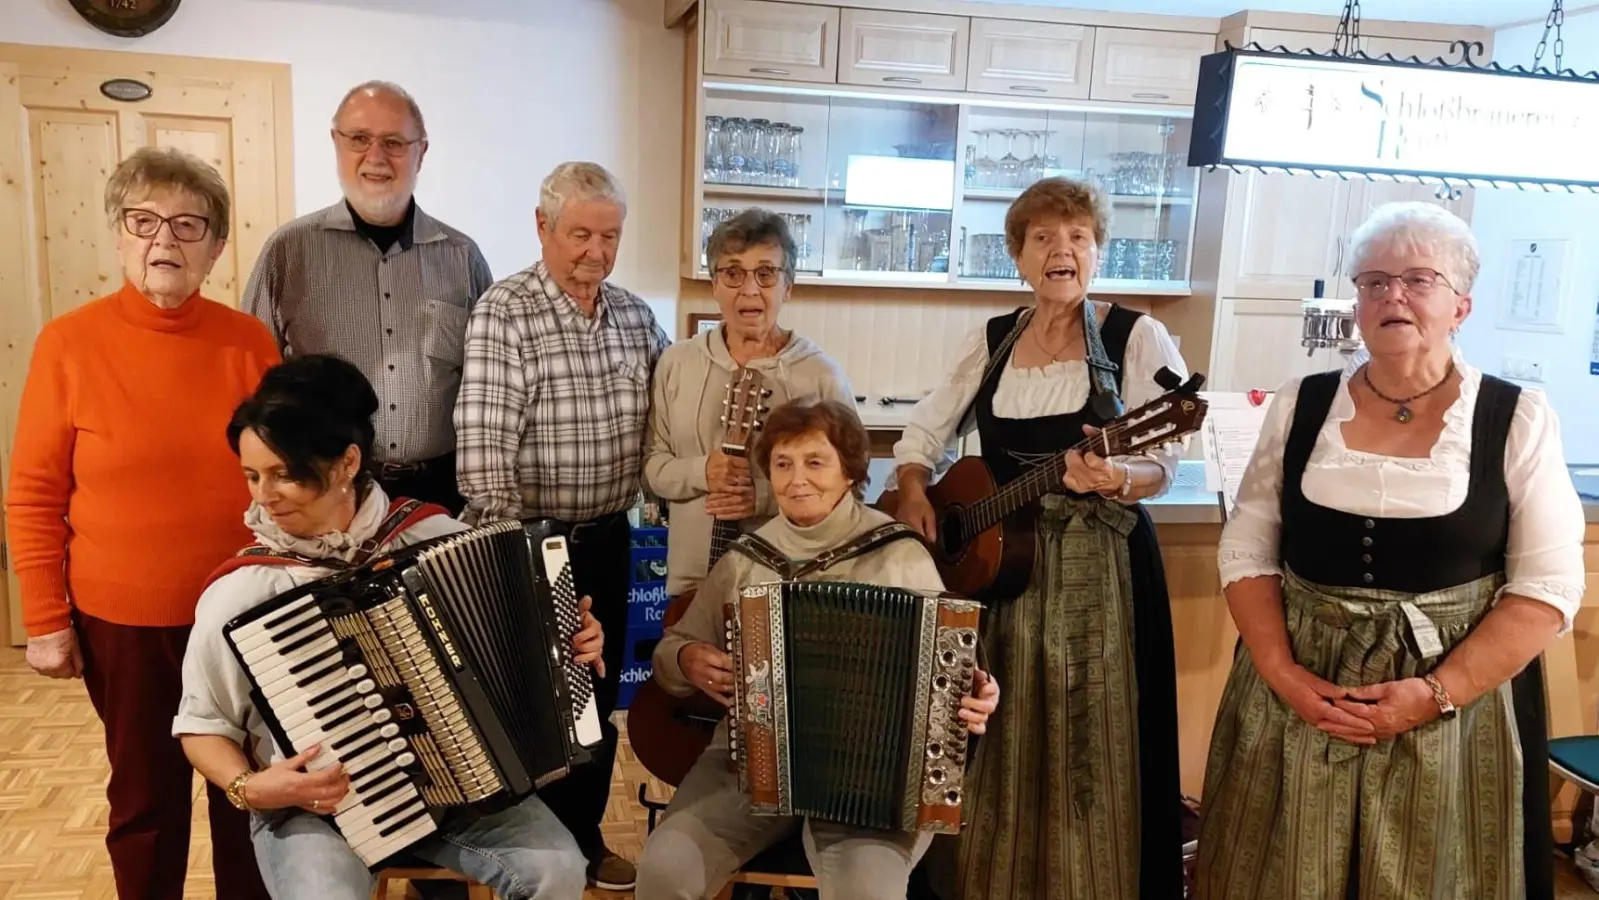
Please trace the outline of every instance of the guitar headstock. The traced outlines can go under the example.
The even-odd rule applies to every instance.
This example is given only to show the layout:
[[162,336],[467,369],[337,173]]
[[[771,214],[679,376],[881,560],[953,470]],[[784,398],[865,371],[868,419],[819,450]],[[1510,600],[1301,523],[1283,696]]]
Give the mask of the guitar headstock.
[[742,366],[736,371],[725,391],[721,421],[725,431],[721,449],[724,454],[742,457],[747,455],[770,410],[764,401],[771,396],[771,390],[764,387],[763,377],[759,371]]
[[1194,373],[1185,382],[1164,366],[1156,375],[1156,382],[1167,389],[1167,393],[1106,423],[1100,434],[1089,439],[1090,449],[1100,456],[1130,455],[1182,440],[1201,429],[1209,405],[1198,393],[1205,380],[1202,374]]

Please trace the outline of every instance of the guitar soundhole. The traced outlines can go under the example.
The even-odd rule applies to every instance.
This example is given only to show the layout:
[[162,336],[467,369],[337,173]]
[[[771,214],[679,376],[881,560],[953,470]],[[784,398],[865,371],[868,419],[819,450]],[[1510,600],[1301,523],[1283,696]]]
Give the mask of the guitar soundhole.
[[963,548],[960,526],[961,519],[959,514],[961,510],[959,506],[950,506],[939,520],[937,526],[939,552],[946,557],[955,557]]

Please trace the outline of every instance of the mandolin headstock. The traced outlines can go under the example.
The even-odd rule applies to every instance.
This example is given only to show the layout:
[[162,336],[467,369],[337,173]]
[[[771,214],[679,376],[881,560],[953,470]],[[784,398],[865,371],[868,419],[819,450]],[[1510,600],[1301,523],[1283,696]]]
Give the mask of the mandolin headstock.
[[1085,441],[1086,447],[1102,457],[1136,454],[1184,439],[1201,429],[1209,405],[1198,393],[1205,380],[1203,374],[1195,373],[1185,380],[1167,368],[1161,367],[1154,379],[1168,392],[1106,423],[1099,434]]

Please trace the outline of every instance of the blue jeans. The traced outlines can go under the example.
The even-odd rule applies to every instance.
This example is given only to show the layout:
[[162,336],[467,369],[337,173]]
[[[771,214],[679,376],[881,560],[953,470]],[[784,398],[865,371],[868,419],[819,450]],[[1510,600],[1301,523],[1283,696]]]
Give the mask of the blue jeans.
[[[535,794],[513,807],[434,834],[410,848],[407,854],[467,876],[494,889],[501,900],[580,900],[586,884],[586,862],[571,834]],[[370,900],[376,878],[326,818],[300,812],[284,818],[252,814],[251,831],[258,865],[273,900]]]

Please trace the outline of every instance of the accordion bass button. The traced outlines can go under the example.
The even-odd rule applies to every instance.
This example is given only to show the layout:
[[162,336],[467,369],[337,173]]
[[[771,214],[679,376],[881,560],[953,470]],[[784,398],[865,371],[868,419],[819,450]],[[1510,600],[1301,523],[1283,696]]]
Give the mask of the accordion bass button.
[[951,685],[951,681],[947,675],[939,674],[933,678],[933,689],[941,693],[948,691]]
[[945,783],[947,776],[945,770],[941,767],[932,767],[927,774],[928,780],[931,784],[938,785]]
[[961,801],[961,791],[957,788],[952,788],[945,793],[945,803],[951,806],[958,805]]
[[943,757],[944,751],[942,744],[935,741],[927,745],[926,753],[929,759],[938,759]]
[[946,668],[953,667],[957,661],[957,657],[953,650],[945,650],[941,652],[939,659],[940,665]]

